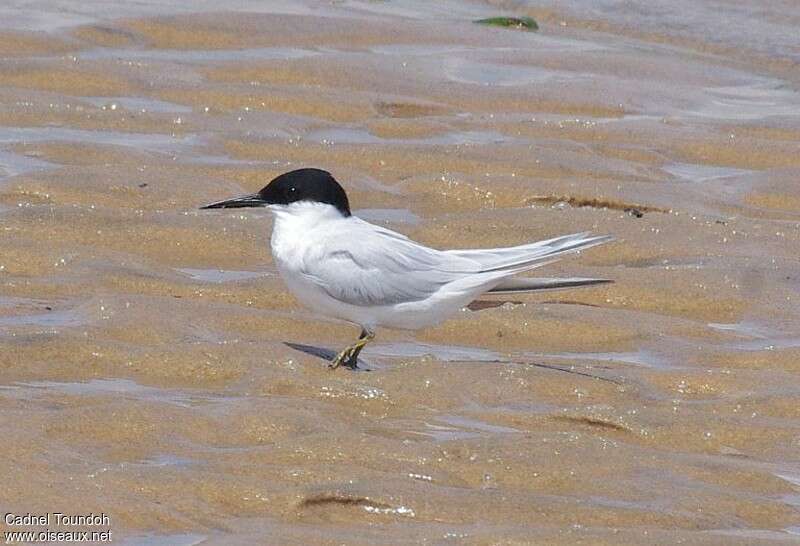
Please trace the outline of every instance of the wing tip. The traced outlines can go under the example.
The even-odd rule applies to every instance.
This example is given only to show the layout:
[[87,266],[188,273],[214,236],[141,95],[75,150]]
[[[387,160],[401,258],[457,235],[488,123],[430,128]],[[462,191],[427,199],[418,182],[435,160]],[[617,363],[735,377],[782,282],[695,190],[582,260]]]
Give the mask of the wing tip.
[[582,278],[545,278],[547,279],[537,278],[514,277],[506,280],[495,287],[488,292],[490,294],[507,293],[515,293],[566,289],[592,286],[615,283],[613,279]]

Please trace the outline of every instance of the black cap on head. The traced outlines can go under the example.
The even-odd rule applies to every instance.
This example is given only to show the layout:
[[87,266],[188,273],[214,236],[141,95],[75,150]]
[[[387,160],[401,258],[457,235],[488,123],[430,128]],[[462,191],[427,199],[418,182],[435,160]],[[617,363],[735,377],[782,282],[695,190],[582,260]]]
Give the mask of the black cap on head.
[[287,205],[295,202],[304,201],[329,204],[337,208],[342,215],[346,217],[351,215],[348,199],[344,190],[330,173],[321,169],[309,168],[302,168],[285,173],[275,178],[257,193],[237,198],[205,205],[202,209],[216,208],[230,208],[253,207],[271,205]]
[[348,199],[344,190],[331,174],[324,170],[313,168],[304,168],[291,171],[278,176],[257,193],[266,202],[273,204],[289,204],[300,201],[306,201],[330,204],[337,208],[345,216],[351,216]]

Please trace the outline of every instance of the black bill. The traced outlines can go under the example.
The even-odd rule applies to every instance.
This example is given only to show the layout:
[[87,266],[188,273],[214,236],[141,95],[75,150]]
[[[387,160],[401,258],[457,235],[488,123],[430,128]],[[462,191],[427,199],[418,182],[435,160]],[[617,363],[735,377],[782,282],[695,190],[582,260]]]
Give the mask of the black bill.
[[257,193],[222,201],[215,202],[201,207],[200,209],[232,208],[261,207],[270,204]]

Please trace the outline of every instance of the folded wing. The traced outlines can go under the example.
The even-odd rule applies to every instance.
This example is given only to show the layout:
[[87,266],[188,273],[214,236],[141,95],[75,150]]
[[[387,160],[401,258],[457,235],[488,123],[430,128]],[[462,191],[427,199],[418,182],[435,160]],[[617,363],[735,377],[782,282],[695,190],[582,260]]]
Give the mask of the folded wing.
[[336,300],[356,306],[370,306],[391,305],[427,299],[447,285],[449,290],[478,294],[491,290],[524,291],[538,289],[594,284],[605,281],[590,279],[509,279],[512,275],[535,268],[555,260],[561,255],[608,241],[609,237],[592,237],[585,233],[566,236],[515,247],[493,249],[441,251],[423,246],[395,232],[353,218],[345,233],[327,232],[319,245],[314,245],[313,253],[304,257],[301,273]]
[[480,264],[471,259],[448,255],[440,251],[420,245],[397,233],[363,222],[353,222],[348,228],[345,240],[340,233],[328,233],[320,244],[315,246],[316,254],[307,255],[303,262],[302,273],[330,296],[342,302],[360,306],[390,305],[423,300],[437,292],[442,286],[471,274],[480,268]]

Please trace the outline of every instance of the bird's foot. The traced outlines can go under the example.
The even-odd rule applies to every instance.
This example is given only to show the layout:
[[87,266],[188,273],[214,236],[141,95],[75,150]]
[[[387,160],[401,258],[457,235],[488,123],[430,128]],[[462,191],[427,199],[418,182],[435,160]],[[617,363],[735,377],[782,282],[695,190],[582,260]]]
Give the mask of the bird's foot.
[[340,366],[344,366],[354,370],[358,368],[358,356],[365,345],[374,338],[374,333],[368,329],[363,329],[359,338],[354,344],[347,347],[340,352],[332,361],[329,365],[329,368],[334,369]]
[[357,346],[349,346],[341,351],[331,362],[329,365],[329,369],[335,369],[342,366],[352,369],[357,369]]

